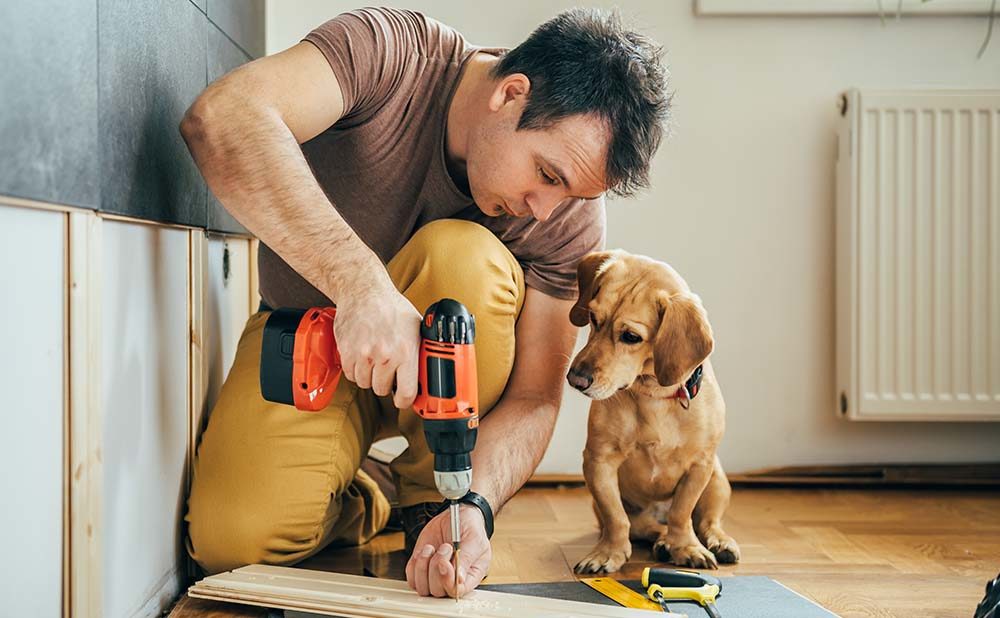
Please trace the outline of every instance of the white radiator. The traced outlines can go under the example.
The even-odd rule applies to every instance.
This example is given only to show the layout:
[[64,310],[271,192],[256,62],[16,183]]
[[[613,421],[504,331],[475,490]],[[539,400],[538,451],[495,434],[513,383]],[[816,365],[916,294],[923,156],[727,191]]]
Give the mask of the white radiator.
[[838,142],[836,236],[837,412],[853,420],[1000,420],[1000,91],[852,91],[845,94]]

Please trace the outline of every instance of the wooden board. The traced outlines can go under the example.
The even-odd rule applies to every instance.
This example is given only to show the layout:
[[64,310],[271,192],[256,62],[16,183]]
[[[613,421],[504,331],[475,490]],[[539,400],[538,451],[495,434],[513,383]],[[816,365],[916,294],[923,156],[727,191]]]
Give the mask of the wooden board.
[[[637,618],[650,615],[644,610],[632,609],[480,590],[473,591],[457,602],[450,598],[420,597],[402,581],[264,565],[252,565],[229,572],[207,577],[190,588],[188,593],[191,597],[340,616],[400,618],[444,617],[465,618],[472,616],[487,618],[531,616],[541,618],[630,617]],[[664,616],[680,616],[676,614],[660,614]]]
[[103,413],[101,391],[102,359],[101,351],[102,271],[102,219],[92,211],[73,211],[69,216],[68,252],[69,284],[69,419],[70,443],[69,447],[71,476],[70,487],[69,566],[70,616],[103,616],[102,593],[103,536],[102,517],[103,470],[102,445]]

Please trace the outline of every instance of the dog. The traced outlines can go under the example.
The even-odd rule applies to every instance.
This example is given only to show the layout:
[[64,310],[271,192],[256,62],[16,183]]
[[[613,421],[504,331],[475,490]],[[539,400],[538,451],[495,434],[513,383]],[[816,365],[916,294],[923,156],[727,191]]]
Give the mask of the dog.
[[719,563],[736,563],[741,555],[737,542],[722,529],[721,520],[729,504],[731,488],[716,453],[724,431],[725,405],[709,359],[715,341],[702,303],[677,272],[666,263],[616,250],[587,254],[578,265],[579,297],[569,316],[575,326],[591,325],[589,340],[572,361],[567,377],[569,384],[591,399],[583,469],[601,531],[597,546],[574,567],[577,573],[609,573],[619,570],[632,554],[631,540],[651,541],[655,560],[696,568],[716,568]]

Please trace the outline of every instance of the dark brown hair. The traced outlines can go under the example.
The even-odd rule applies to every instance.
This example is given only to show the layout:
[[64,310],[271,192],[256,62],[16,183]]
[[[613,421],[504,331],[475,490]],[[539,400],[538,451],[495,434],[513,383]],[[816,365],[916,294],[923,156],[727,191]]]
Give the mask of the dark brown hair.
[[660,143],[670,108],[671,94],[667,92],[668,73],[661,62],[662,49],[648,38],[624,27],[617,14],[599,10],[575,8],[561,13],[540,26],[522,43],[505,54],[493,69],[493,76],[498,79],[518,72],[527,76],[531,84],[528,101],[518,124],[518,129],[546,129],[561,119],[578,114],[595,114],[609,125],[611,136],[607,157],[606,180],[611,191],[620,196],[629,196],[637,190],[648,186],[650,162]]

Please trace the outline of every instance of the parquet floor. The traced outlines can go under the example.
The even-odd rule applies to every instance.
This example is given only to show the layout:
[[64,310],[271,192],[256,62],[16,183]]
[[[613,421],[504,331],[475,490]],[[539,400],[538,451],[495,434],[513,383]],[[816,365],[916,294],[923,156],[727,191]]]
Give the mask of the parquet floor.
[[[992,490],[737,488],[724,526],[741,545],[742,563],[721,568],[718,575],[767,575],[844,617],[970,617],[983,592],[984,584],[1000,572],[1000,492]],[[540,582],[573,580],[572,565],[589,551],[598,533],[586,488],[536,487],[524,489],[510,501],[495,524],[494,558],[488,583]],[[302,563],[301,567],[403,579],[402,533],[382,534],[365,547],[326,551]],[[265,616],[261,610],[198,601],[183,597],[170,616],[178,618]],[[636,579],[651,559],[649,546],[636,544],[631,561],[618,576]]]

